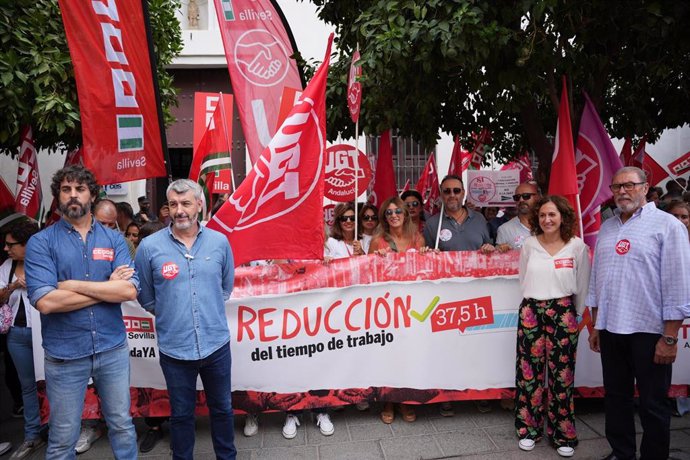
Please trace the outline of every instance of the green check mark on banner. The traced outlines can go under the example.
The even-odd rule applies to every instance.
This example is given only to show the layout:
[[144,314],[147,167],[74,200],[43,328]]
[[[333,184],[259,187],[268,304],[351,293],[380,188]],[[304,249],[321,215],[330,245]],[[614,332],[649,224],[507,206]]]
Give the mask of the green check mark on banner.
[[440,300],[440,296],[435,296],[425,310],[420,314],[414,310],[410,310],[410,315],[414,318],[420,322],[424,322],[428,317],[436,306]]

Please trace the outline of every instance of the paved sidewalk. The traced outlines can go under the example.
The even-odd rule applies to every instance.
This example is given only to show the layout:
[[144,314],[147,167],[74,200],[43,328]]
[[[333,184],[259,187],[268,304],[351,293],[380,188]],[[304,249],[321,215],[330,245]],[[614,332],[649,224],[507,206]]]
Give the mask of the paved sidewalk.
[[[242,435],[244,416],[237,416],[236,427],[238,459],[248,460],[271,459],[283,460],[300,459],[359,459],[363,460],[422,459],[493,459],[500,460],[523,459],[559,459],[555,451],[544,440],[530,453],[519,451],[514,433],[512,414],[501,409],[495,400],[492,413],[480,414],[471,402],[454,402],[455,417],[440,417],[437,406],[422,406],[417,408],[418,420],[413,423],[406,423],[398,416],[392,425],[385,425],[378,419],[378,406],[360,413],[353,406],[332,414],[336,434],[329,437],[322,436],[309,413],[304,414],[296,438],[287,441],[281,434],[284,417],[282,413],[263,414],[260,418],[260,431],[255,437],[247,438]],[[576,459],[598,459],[609,453],[609,447],[604,437],[603,400],[577,400],[577,425],[580,442],[575,455]],[[11,399],[2,385],[0,412],[0,440],[12,442],[16,447],[22,440],[22,420],[10,418]],[[690,414],[685,417],[672,419],[672,458],[690,460]],[[197,439],[195,449],[195,459],[214,459],[208,417],[197,420]],[[113,458],[106,438],[100,438],[87,453],[77,456],[81,460]],[[167,430],[166,435],[153,451],[139,457],[143,459],[170,459]],[[136,421],[138,435],[142,436],[146,429],[141,419]],[[43,458],[44,449],[28,458],[36,460]]]

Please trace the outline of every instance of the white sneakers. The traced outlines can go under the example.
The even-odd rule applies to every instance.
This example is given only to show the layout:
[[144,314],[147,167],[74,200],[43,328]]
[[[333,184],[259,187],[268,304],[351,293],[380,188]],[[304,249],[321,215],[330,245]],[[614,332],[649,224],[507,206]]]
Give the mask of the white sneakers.
[[85,422],[82,426],[81,432],[77,443],[75,447],[76,452],[81,454],[89,450],[94,442],[103,436],[103,431],[101,428],[100,423],[92,424],[86,424]]
[[571,447],[566,446],[562,446],[557,449],[557,451],[558,455],[562,457],[571,457],[574,455],[575,449]]
[[247,413],[245,420],[244,431],[244,436],[251,437],[257,434],[259,429],[258,424],[258,415],[256,414]]
[[322,435],[327,436],[334,434],[334,426],[330,419],[330,416],[326,413],[318,413],[316,416],[316,424],[319,428]]
[[[535,440],[525,438],[519,440],[519,448],[524,451],[532,451],[535,447]],[[557,448],[557,452],[559,456],[564,457],[572,457],[575,452],[575,448],[566,446],[562,446]]]
[[535,445],[535,441],[531,439],[524,438],[519,440],[519,448],[524,451],[530,451],[534,449]]
[[[334,434],[335,429],[330,417],[327,413],[318,413],[316,416],[316,423],[322,435],[329,436]],[[297,427],[301,425],[296,415],[291,414],[287,414],[282,433],[286,439],[293,439],[297,433]]]
[[284,424],[282,432],[283,436],[287,439],[292,439],[296,436],[297,432],[297,427],[301,425],[297,417],[297,416],[288,413]]

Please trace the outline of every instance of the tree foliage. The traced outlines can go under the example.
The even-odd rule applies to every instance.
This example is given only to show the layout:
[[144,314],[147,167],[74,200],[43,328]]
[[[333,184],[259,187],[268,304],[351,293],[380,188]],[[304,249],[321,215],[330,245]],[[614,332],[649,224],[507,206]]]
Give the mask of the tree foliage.
[[391,126],[429,146],[435,145],[439,129],[460,136],[469,146],[471,134],[487,126],[493,134],[493,145],[498,158],[507,159],[530,147],[536,152],[542,166],[550,166],[562,74],[568,77],[573,122],[577,125],[583,103],[580,92],[586,91],[594,102],[612,137],[647,135],[653,141],[663,129],[676,127],[688,122],[690,49],[690,6],[689,2],[640,1],[636,2],[610,1],[525,0],[509,2],[470,0],[311,0],[319,9],[320,18],[335,26],[340,60],[333,64],[333,77],[329,81],[329,137],[352,134],[354,130],[347,113],[345,96],[349,58],[359,43],[363,65],[363,98],[360,125],[368,133],[377,133]]
[[[15,0],[0,2],[0,152],[13,154],[17,152],[22,127],[29,124],[33,127],[37,147],[51,150],[61,146],[73,148],[81,144],[81,123],[74,74],[57,0]],[[174,12],[181,7],[179,0],[148,0],[154,46],[157,59],[157,72],[164,114],[168,123],[173,120],[169,108],[177,102],[172,80],[165,68],[182,49],[181,30]]]

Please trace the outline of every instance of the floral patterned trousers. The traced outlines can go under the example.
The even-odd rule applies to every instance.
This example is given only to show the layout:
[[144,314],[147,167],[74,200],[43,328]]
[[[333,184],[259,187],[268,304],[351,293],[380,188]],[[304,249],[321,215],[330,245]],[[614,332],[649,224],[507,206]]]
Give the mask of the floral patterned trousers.
[[[578,336],[577,312],[570,297],[542,301],[531,299],[524,299],[520,307],[517,334],[516,387],[515,424],[519,439],[528,438],[537,441],[542,437],[545,407],[547,415],[547,433],[556,447],[577,445],[577,437],[575,428],[573,395],[575,364]],[[548,370],[548,387],[545,388],[545,363]],[[546,403],[543,401],[546,390]]]

